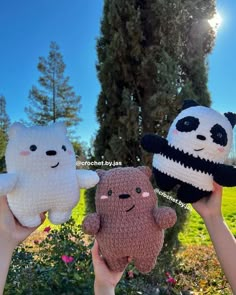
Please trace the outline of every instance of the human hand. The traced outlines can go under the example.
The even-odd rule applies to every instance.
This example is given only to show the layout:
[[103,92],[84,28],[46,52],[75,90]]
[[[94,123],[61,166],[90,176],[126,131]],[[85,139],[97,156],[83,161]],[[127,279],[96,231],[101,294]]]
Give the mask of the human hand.
[[[4,243],[4,246],[8,247],[12,250],[21,242],[27,238],[37,227],[31,228],[25,227],[20,224],[16,219],[12,213],[8,205],[7,199],[4,195],[4,197],[0,197],[0,238],[1,236],[0,243]],[[42,213],[41,216],[42,224],[45,219],[45,214]]]
[[203,198],[196,202],[192,204],[192,207],[198,212],[201,217],[205,220],[209,218],[222,218],[221,206],[222,202],[222,187],[216,183],[214,183],[214,190],[210,196]]
[[116,286],[120,280],[123,274],[123,272],[116,272],[110,271],[106,264],[104,260],[99,254],[99,248],[98,243],[95,239],[94,247],[93,245],[92,252],[92,258],[94,267],[95,279],[94,287],[96,295],[101,295],[105,294],[107,295],[114,294],[114,291]]

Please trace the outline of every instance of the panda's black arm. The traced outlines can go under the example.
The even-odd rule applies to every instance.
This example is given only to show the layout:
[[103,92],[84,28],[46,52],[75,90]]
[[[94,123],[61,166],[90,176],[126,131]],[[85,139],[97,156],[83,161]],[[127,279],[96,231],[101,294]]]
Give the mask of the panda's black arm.
[[142,148],[148,152],[153,153],[159,153],[165,149],[165,148],[168,144],[166,139],[154,134],[146,134],[142,137],[141,142],[141,144]]
[[218,164],[216,167],[216,168],[213,173],[213,175],[214,181],[223,186],[231,187],[236,186],[236,169],[235,167],[223,164]]

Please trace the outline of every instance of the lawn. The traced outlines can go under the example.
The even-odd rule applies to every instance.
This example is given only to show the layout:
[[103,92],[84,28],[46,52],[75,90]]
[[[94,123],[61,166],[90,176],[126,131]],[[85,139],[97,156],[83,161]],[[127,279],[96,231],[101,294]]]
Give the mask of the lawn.
[[[85,191],[86,190],[82,189],[80,191],[80,200],[76,207],[72,210],[72,216],[74,220],[75,220],[77,225],[81,224],[84,218],[85,214],[85,209],[86,211],[85,204]],[[43,224],[39,229],[39,231],[40,231],[46,227],[49,226],[53,229],[60,229],[60,225],[55,225],[50,222],[47,218]]]
[[[207,245],[211,244],[210,238],[207,232],[206,228],[202,219],[193,209],[189,215],[189,219],[187,223],[184,232],[179,234],[179,238],[183,245],[194,244],[203,245]],[[236,195],[236,188],[224,188],[223,193],[222,211],[227,224],[235,237],[236,235],[236,201],[235,203]]]
[[[183,245],[193,244],[197,245],[207,245],[211,244],[209,235],[208,234],[203,221],[201,217],[193,209],[189,215],[188,221],[183,232],[179,234],[179,238]],[[224,188],[223,195],[223,199],[222,208],[224,217],[230,229],[236,237],[236,201],[235,203],[236,195],[236,188]],[[80,200],[76,207],[73,209],[72,214],[73,219],[76,221],[76,224],[81,224],[83,219],[85,215],[85,190],[81,190],[80,195]],[[51,224],[48,218],[44,223],[39,229],[40,230],[44,229],[45,227],[49,226],[54,229],[58,228],[59,229],[61,225],[55,225]]]
[[[202,220],[196,212],[192,210],[189,215],[189,219],[184,232],[179,234],[180,239],[183,245],[181,249],[177,254],[178,264],[170,270],[177,282],[172,294],[179,294],[180,290],[191,290],[193,294],[215,294],[227,295],[231,293],[229,286],[224,276],[216,257],[215,252],[212,246],[204,224]],[[69,245],[73,239],[65,239],[60,236],[63,230],[62,226],[58,226],[52,225],[47,219],[41,228],[41,232],[37,231],[30,236],[26,243],[31,246],[30,252],[35,250],[39,251],[37,247],[42,247],[40,251],[41,255],[44,253],[47,257],[51,257],[52,262],[56,261],[55,265],[62,268],[62,271],[54,270],[49,275],[58,274],[59,282],[64,275],[64,265],[61,265],[61,255],[58,251],[58,245],[65,247],[60,251],[67,254],[77,258],[76,263],[85,261],[84,256],[81,260],[80,255],[84,255],[84,249],[80,249],[78,246],[70,248]],[[234,225],[236,221],[236,207],[234,201],[234,196],[236,196],[236,188],[225,188],[223,194],[223,213],[227,223],[235,236],[236,234],[236,228]],[[81,224],[85,214],[85,191],[82,189],[81,194],[80,202],[73,211],[72,215],[77,225]],[[42,231],[47,225],[54,229],[62,229],[55,234],[52,240],[49,233]],[[77,283],[81,285],[81,277],[83,272],[89,268],[86,264],[84,269],[81,268],[82,273],[78,274],[77,268],[70,272],[79,279]],[[137,281],[126,281],[125,285],[123,280],[119,285],[127,289],[129,284],[134,287]],[[91,255],[87,254],[86,261],[89,261]],[[37,280],[41,283],[42,276],[40,275]],[[50,248],[50,256],[46,251]],[[143,280],[142,277],[137,276],[137,279]],[[56,280],[53,276],[51,281],[55,282]],[[93,278],[89,275],[90,279],[93,284]],[[63,277],[68,279],[68,273]],[[64,242],[58,244],[62,239]],[[86,282],[84,286],[90,285]],[[125,294],[135,294],[129,292]],[[67,235],[64,232],[63,237]],[[46,263],[43,257],[42,261]],[[144,285],[147,282],[143,281]],[[48,269],[44,267],[43,269]]]

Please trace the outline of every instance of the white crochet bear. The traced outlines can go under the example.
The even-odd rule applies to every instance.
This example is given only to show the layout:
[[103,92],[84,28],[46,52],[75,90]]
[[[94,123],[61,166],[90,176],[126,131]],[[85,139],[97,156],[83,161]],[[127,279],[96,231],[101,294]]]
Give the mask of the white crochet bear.
[[76,170],[76,160],[74,151],[72,145],[66,135],[66,129],[63,123],[56,123],[50,126],[36,126],[27,128],[20,123],[14,123],[9,130],[9,140],[6,151],[6,156],[7,174],[0,174],[0,196],[7,195],[8,204],[13,213],[22,225],[30,227],[38,226],[41,222],[40,215],[41,212],[49,211],[49,218],[53,224],[59,224],[65,222],[70,218],[72,209],[78,203],[79,199],[80,188],[89,188],[94,186],[98,183],[99,178],[96,172],[85,170]]

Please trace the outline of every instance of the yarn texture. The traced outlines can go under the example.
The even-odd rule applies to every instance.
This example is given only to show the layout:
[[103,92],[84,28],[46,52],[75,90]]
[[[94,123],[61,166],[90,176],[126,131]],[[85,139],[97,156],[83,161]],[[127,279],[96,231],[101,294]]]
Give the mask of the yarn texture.
[[101,253],[105,260],[109,268],[113,271],[123,271],[128,263],[128,257],[133,257],[136,268],[141,272],[145,273],[149,272],[154,268],[157,257],[163,246],[164,234],[164,230],[174,225],[176,221],[176,214],[174,210],[167,207],[157,208],[157,198],[149,179],[151,175],[151,170],[147,167],[127,167],[125,168],[115,168],[107,171],[99,170],[97,172],[100,178],[96,192],[96,213],[90,214],[85,218],[82,225],[84,232],[91,235],[95,235],[99,245]]
[[38,226],[41,222],[40,213],[49,211],[49,218],[52,223],[59,224],[67,221],[71,215],[71,211],[79,201],[80,192],[80,188],[88,188],[97,184],[99,178],[96,172],[85,170],[76,170],[76,159],[73,147],[66,135],[66,129],[63,123],[56,123],[49,126],[36,126],[28,128],[19,123],[14,123],[9,130],[9,141],[6,150],[6,156],[7,174],[0,174],[0,196],[7,195],[8,204],[14,215],[23,226],[33,227]]
[[153,172],[158,186],[163,190],[168,191],[178,184],[180,187],[177,192],[177,196],[181,201],[193,203],[206,196],[211,194],[213,190],[213,181],[217,182],[221,185],[226,186],[236,186],[236,169],[232,166],[223,165],[229,154],[232,145],[233,129],[236,123],[236,114],[232,113],[227,113],[223,115],[210,108],[198,105],[195,101],[187,100],[184,104],[183,109],[175,119],[171,125],[166,139],[154,134],[145,134],[140,143],[144,149],[149,152],[154,153],[153,160]]

